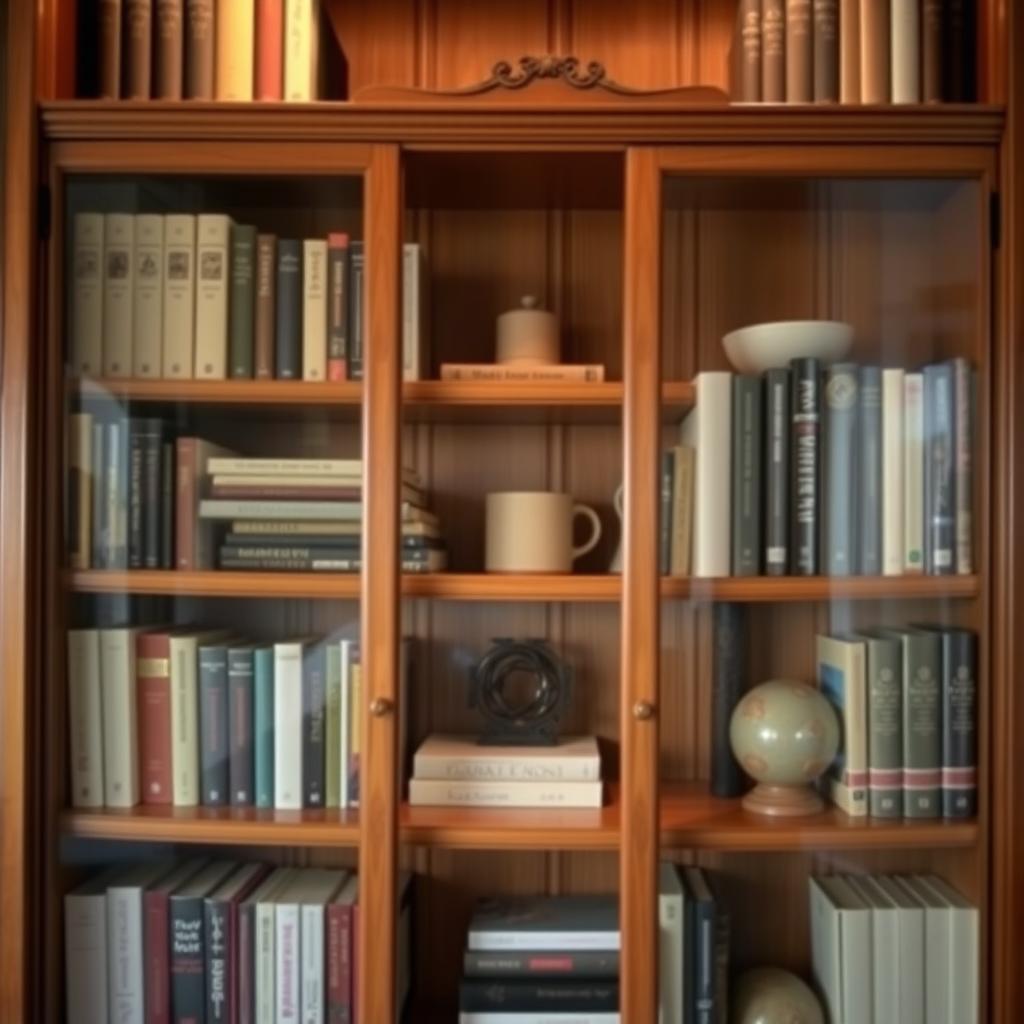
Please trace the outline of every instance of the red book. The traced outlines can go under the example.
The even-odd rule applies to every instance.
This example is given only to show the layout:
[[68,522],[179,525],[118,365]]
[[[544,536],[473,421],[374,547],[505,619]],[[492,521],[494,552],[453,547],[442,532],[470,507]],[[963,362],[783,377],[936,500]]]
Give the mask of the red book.
[[347,379],[347,364],[349,301],[348,269],[349,259],[349,238],[347,233],[336,232],[328,234],[328,357],[327,368],[329,381],[343,381]]
[[139,633],[136,643],[136,662],[141,801],[146,805],[170,805],[172,801],[172,767],[171,762],[172,726],[170,670],[170,636],[167,632]]
[[353,996],[354,972],[355,912],[358,889],[358,876],[351,875],[333,900],[326,906],[326,923],[327,1021],[356,1021]]
[[255,25],[256,39],[255,99],[265,101],[281,100],[283,96],[283,0],[257,0]]

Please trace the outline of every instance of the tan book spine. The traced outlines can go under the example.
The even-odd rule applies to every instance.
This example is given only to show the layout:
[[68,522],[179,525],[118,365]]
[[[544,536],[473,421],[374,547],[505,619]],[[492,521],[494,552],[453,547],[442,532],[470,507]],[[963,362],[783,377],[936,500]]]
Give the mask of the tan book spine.
[[890,38],[891,52],[891,94],[893,103],[910,104],[919,102],[921,97],[921,33],[919,0],[891,0],[891,22]]
[[272,379],[274,375],[275,329],[275,293],[276,237],[271,234],[260,234],[257,239],[257,283],[254,330],[254,376],[258,379]]
[[412,778],[409,783],[409,803],[414,806],[531,807],[598,808],[602,803],[603,790],[601,781],[575,782],[527,782],[521,781],[503,782],[487,782],[463,780],[438,780]]
[[761,29],[762,33],[761,54],[762,69],[761,98],[762,102],[783,103],[786,98],[786,76],[785,53],[786,43],[785,0],[764,0],[761,13]]
[[131,376],[133,363],[132,355],[134,276],[134,237],[135,219],[133,214],[111,213],[105,216],[104,234],[103,357],[103,373],[108,378],[127,378]]
[[184,51],[183,0],[156,0],[156,27],[154,37],[155,63],[154,86],[154,98],[177,100],[182,98],[183,56]]
[[856,104],[861,102],[861,86],[860,82],[861,70],[861,0],[839,0],[840,82],[840,101],[845,104]]
[[197,379],[225,379],[227,375],[228,322],[228,260],[231,224],[230,218],[223,214],[200,214],[197,218],[196,243],[196,269],[195,363],[194,374]]
[[786,0],[786,102],[791,103],[811,102],[813,98],[813,74],[812,6],[810,0]]
[[670,570],[672,575],[681,576],[688,574],[691,514],[693,482],[693,464],[694,454],[692,448],[680,445],[673,448],[674,461],[672,511],[671,561]]
[[193,376],[194,354],[195,287],[195,214],[168,214],[165,219],[164,232],[164,245],[162,359],[162,377],[172,379],[189,379]]
[[839,19],[838,0],[813,0],[813,58],[814,102],[839,102]]
[[890,15],[889,0],[865,0],[861,9],[861,84],[862,102],[870,104],[886,104],[891,101],[890,80]]
[[73,263],[71,337],[71,372],[81,376],[98,376],[102,373],[103,350],[104,239],[105,219],[102,213],[83,212],[75,214],[73,224]]
[[175,564],[178,569],[187,571],[196,569],[196,537],[199,494],[199,482],[197,469],[199,457],[198,448],[199,440],[193,437],[178,437],[175,447],[175,469],[177,477],[175,495],[175,545],[174,550]]
[[302,364],[304,381],[322,381],[326,379],[327,348],[327,292],[326,287],[327,239],[306,239],[303,243],[303,355]]
[[121,0],[99,0],[99,23],[100,71],[99,94],[102,99],[119,99],[121,94],[122,14]]
[[216,52],[215,71],[216,88],[215,98],[222,101],[249,101],[253,100],[255,31],[255,19],[254,0],[232,0],[228,3],[222,1],[216,9],[215,48]]
[[317,84],[319,76],[319,0],[285,0],[284,67],[284,100],[296,102],[308,102],[318,98]]
[[124,0],[124,55],[125,59],[124,96],[129,99],[147,99],[151,98],[152,74],[151,54],[152,50],[152,0]]
[[213,99],[215,86],[215,41],[214,0],[187,0],[187,28],[185,52],[185,96],[189,99]]
[[164,217],[160,214],[137,214],[135,218],[135,262],[133,316],[133,374],[139,378],[160,378],[162,368],[163,282],[162,274],[164,261]]
[[520,366],[489,364],[458,364],[446,363],[441,366],[441,381],[511,382],[532,383],[543,382],[600,382],[604,381],[605,367],[599,364],[536,366]]
[[761,24],[761,0],[740,0],[739,10],[740,78],[740,101],[745,102],[758,102],[761,98],[762,53]]
[[199,636],[192,635],[170,637],[171,706],[171,740],[172,798],[174,806],[197,806],[199,802],[198,685],[197,672]]
[[921,15],[921,67],[922,71],[921,88],[921,100],[927,103],[935,103],[943,101],[943,23],[944,17],[942,0],[923,0]]

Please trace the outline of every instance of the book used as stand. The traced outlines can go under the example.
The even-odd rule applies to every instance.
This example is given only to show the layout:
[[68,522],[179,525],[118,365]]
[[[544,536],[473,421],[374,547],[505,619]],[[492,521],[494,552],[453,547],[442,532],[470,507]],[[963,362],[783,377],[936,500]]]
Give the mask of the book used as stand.
[[864,816],[868,810],[868,754],[865,644],[861,639],[818,635],[817,640],[818,681],[821,691],[835,709],[840,723],[840,749],[827,774],[828,792],[833,802],[850,816]]
[[580,382],[601,382],[606,378],[604,365],[593,364],[577,365],[525,366],[489,364],[461,364],[445,363],[441,365],[440,377],[441,381],[472,381],[517,382],[530,383],[551,381]]
[[413,773],[417,779],[511,781],[595,781],[600,779],[600,758],[596,740],[593,736],[575,737],[560,737],[554,746],[537,748],[482,745],[472,738],[435,734],[427,738],[416,751],[413,762]]
[[409,803],[414,806],[534,807],[598,808],[602,805],[603,787],[600,781],[575,782],[555,781],[490,781],[471,779],[424,779],[412,778],[409,783]]

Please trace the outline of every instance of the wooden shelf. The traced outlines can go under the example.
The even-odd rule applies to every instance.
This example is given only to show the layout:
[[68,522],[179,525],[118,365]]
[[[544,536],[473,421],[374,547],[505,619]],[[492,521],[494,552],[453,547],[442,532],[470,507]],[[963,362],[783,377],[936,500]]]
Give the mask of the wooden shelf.
[[[975,822],[851,819],[834,807],[804,819],[771,820],[743,811],[739,801],[712,798],[701,783],[663,786],[661,810],[661,842],[664,847],[739,852],[777,852],[801,850],[948,848],[969,847],[975,844],[979,832]],[[61,823],[64,834],[80,838],[163,842],[307,847],[356,846],[359,840],[358,811],[267,811],[201,808],[163,808],[140,806],[126,811],[66,811]],[[618,847],[620,810],[618,786],[609,785],[609,802],[601,809],[549,810],[412,807],[402,803],[399,812],[399,834],[404,843],[441,848],[551,850],[614,850]]]
[[[842,600],[965,599],[977,597],[980,591],[978,576],[938,576],[912,575],[900,577],[739,577],[714,579],[662,578],[661,591],[663,598],[753,603],[838,601]],[[184,595],[192,596],[329,599],[358,599],[360,592],[359,574],[280,572],[130,570],[124,571],[86,570],[67,574],[68,587],[76,592]],[[407,574],[402,579],[403,596],[455,601],[472,600],[503,602],[547,601],[612,602],[621,599],[621,579],[618,575],[453,573]]]
[[[577,382],[504,383],[486,382],[456,382],[430,380],[404,383],[402,418],[414,422],[620,422],[624,387],[621,382],[582,383]],[[322,410],[329,409],[334,417],[354,419],[360,414],[362,388],[359,382],[315,382],[276,380],[103,380],[71,381],[70,388],[86,403],[111,400],[194,406],[242,406]],[[678,421],[693,404],[694,390],[691,382],[667,382],[663,388],[662,418],[667,422]]]

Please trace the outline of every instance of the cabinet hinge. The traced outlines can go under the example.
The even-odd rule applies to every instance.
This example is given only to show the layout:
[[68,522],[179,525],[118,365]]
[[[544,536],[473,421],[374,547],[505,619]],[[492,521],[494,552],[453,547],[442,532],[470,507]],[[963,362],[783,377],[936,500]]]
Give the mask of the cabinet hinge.
[[990,194],[990,239],[992,249],[998,249],[1001,242],[1001,196],[997,191]]
[[51,190],[48,184],[39,184],[37,199],[37,229],[39,238],[45,241],[49,240],[51,231]]

